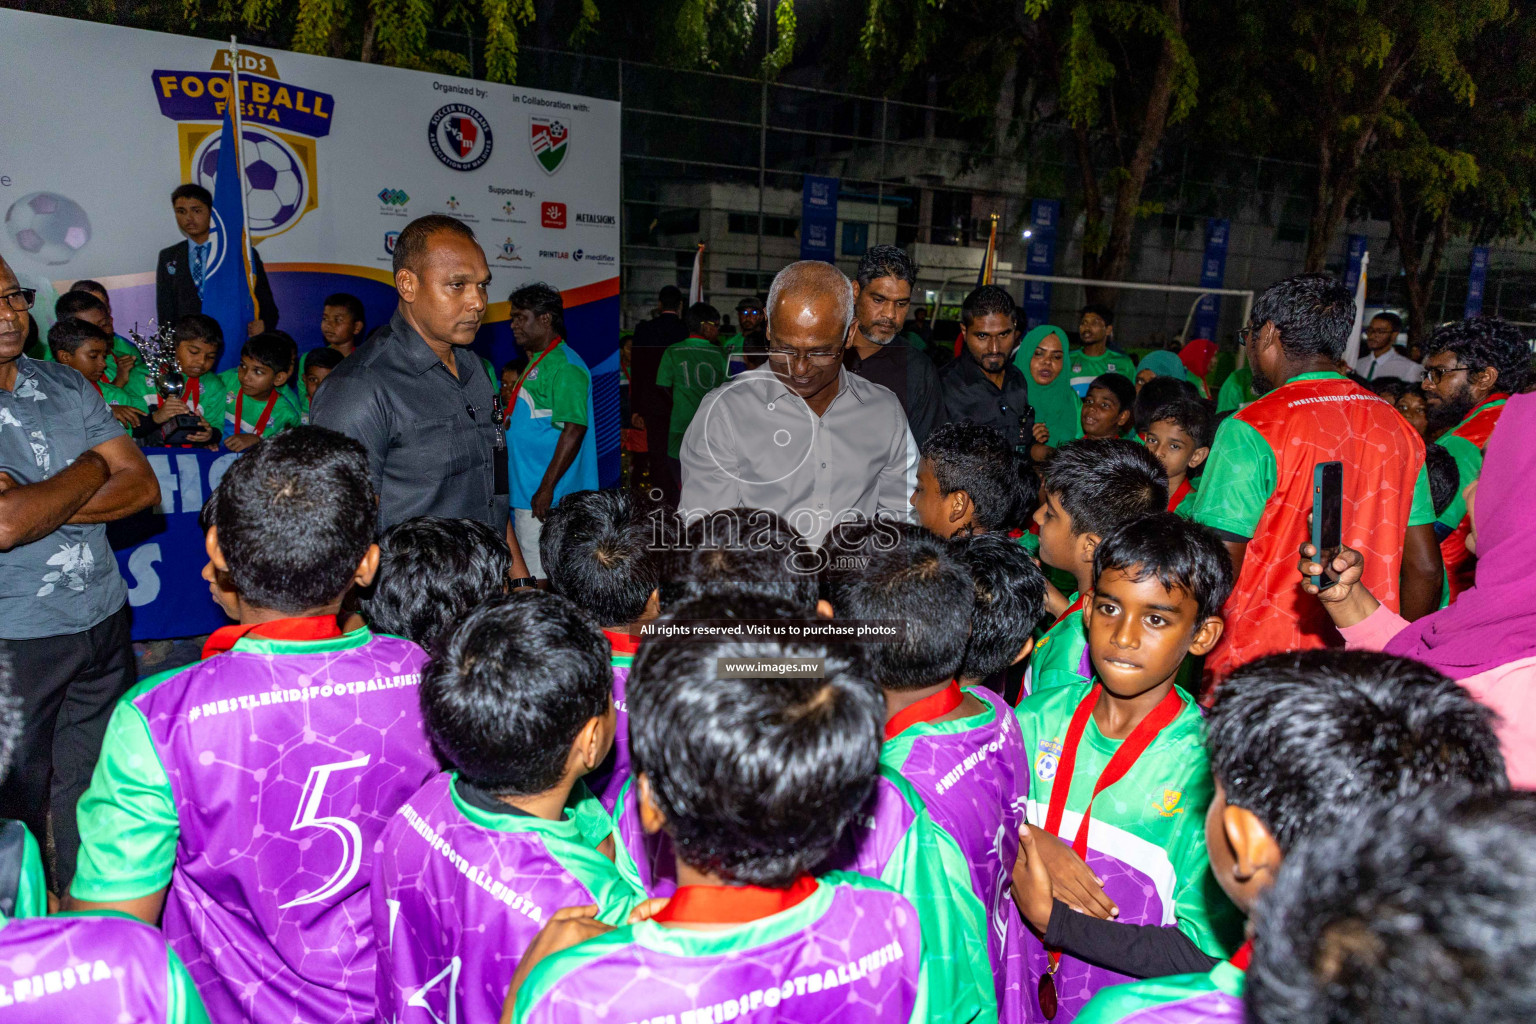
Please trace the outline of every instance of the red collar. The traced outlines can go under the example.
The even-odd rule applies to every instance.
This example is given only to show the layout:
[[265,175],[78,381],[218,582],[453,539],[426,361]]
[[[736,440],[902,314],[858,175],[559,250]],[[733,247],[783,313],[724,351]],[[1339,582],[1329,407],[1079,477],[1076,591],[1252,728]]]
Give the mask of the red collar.
[[1050,628],[1054,628],[1073,614],[1082,610],[1086,602],[1086,595],[1080,593],[1077,598],[1068,607],[1055,621]]
[[1191,492],[1192,488],[1189,478],[1187,476],[1176,490],[1170,497],[1167,509],[1170,512],[1175,512],[1181,501]]
[[1244,972],[1248,971],[1252,956],[1252,940],[1247,940],[1230,959],[1230,963],[1239,970]]
[[653,915],[652,920],[660,923],[679,922],[714,924],[741,924],[767,917],[791,908],[806,900],[817,890],[818,882],[808,874],[802,876],[786,889],[773,889],[755,886],[727,886],[699,885],[679,887],[665,906]]
[[915,724],[932,721],[953,711],[963,703],[964,695],[957,680],[951,680],[944,689],[908,706],[890,718],[885,725],[885,740],[894,738]]
[[236,624],[223,627],[211,634],[203,646],[202,659],[231,650],[238,640],[247,634],[273,639],[292,641],[309,641],[331,639],[344,635],[334,614],[280,619],[257,624]]
[[603,633],[610,645],[613,654],[633,656],[637,653],[640,645],[640,638],[631,633],[626,631],[621,632],[604,629]]

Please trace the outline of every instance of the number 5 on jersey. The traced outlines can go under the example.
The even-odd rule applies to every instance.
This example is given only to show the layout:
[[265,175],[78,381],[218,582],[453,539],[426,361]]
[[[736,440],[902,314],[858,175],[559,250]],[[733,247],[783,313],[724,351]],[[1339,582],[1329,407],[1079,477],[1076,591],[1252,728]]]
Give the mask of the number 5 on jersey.
[[290,830],[296,831],[302,828],[320,828],[329,831],[341,840],[343,853],[340,865],[324,884],[312,892],[281,905],[280,909],[327,901],[346,888],[359,871],[362,851],[362,837],[358,826],[345,818],[322,816],[318,814],[327,784],[334,772],[366,768],[370,756],[365,755],[350,761],[319,765],[311,768],[299,801]]

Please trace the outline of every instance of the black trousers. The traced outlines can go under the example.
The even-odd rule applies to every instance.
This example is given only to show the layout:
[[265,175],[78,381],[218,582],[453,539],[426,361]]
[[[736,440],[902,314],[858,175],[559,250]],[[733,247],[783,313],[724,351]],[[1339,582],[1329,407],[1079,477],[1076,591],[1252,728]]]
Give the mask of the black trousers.
[[50,888],[61,895],[66,894],[75,869],[80,840],[75,806],[89,785],[101,748],[104,734],[117,700],[137,681],[130,634],[131,614],[127,604],[101,623],[81,633],[30,640],[0,640],[0,654],[8,654],[14,670],[14,689],[21,702],[24,728],[9,775],[0,790],[0,816],[22,820],[43,844],[47,820],[51,815],[56,859],[49,877]]

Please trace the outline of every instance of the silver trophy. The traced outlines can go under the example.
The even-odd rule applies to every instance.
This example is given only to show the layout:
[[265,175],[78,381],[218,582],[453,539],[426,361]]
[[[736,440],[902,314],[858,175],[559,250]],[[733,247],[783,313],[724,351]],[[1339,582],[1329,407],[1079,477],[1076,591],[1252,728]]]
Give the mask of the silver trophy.
[[[137,326],[129,332],[130,339],[138,349],[148,377],[153,384],[162,403],[169,399],[184,397],[187,383],[176,356],[176,341],[173,329],[168,325],[161,326],[152,321],[150,335],[138,333]],[[162,425],[163,443],[168,445],[184,443],[186,435],[204,429],[200,417],[189,414],[179,414]]]

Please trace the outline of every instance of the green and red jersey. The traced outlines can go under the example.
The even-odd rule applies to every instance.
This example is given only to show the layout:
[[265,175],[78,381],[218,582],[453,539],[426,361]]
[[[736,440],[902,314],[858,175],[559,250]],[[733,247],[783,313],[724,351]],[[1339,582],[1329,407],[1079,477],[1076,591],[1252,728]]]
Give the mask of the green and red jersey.
[[1091,678],[1092,670],[1087,651],[1088,640],[1083,612],[1085,596],[1075,592],[1071,595],[1069,607],[1037,641],[1030,656],[1028,673],[1023,691],[1032,695],[1065,686],[1085,682]]
[[1438,442],[1452,454],[1461,478],[1456,496],[1437,521],[1453,531],[1440,543],[1450,601],[1474,584],[1475,558],[1467,548],[1466,540],[1471,528],[1471,520],[1463,493],[1480,475],[1484,449],[1508,399],[1509,394],[1492,394]]

